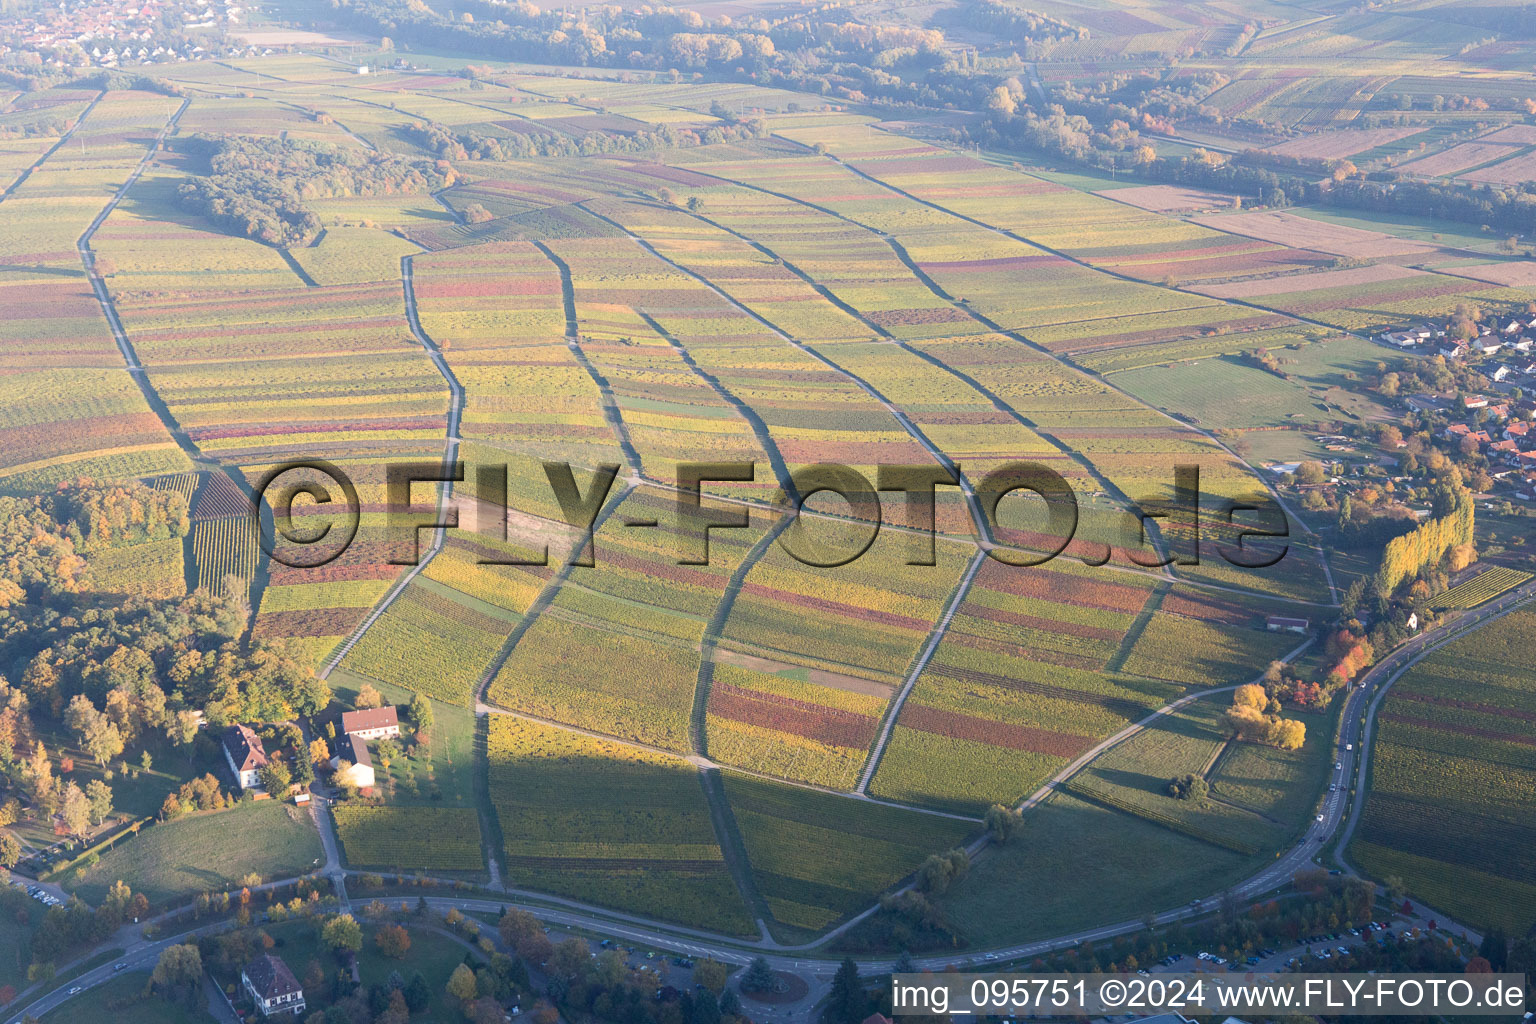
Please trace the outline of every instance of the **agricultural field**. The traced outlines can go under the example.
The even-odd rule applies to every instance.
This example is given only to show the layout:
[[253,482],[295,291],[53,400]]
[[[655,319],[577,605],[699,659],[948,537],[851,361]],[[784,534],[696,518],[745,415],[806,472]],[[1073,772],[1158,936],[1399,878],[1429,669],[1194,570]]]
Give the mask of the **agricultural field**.
[[748,934],[755,931],[714,833],[699,771],[685,761],[619,743],[580,735],[515,717],[496,715],[489,720],[490,797],[503,839],[503,877],[509,885],[548,891],[591,903],[730,934]]
[[913,871],[928,854],[960,845],[977,829],[974,824],[784,786],[727,772],[724,787],[750,863],[755,887],[778,924],[817,933],[841,918],[868,907],[878,895]]
[[483,868],[479,824],[474,809],[421,806],[369,806],[342,803],[333,808],[339,838],[348,867],[401,870],[432,870],[478,872]]
[[[1432,654],[1394,684],[1378,715],[1378,734],[1371,760],[1368,797],[1359,828],[1348,855],[1375,877],[1400,876],[1409,892],[1456,919],[1502,925],[1518,935],[1536,923],[1536,889],[1531,884],[1532,821],[1536,819],[1536,750],[1529,723],[1536,722],[1536,697],[1528,659],[1530,630],[1536,626],[1536,615],[1527,608],[1498,619]],[[1456,878],[1475,878],[1478,884],[1446,884]]]
[[1443,592],[1434,599],[1436,609],[1470,609],[1475,608],[1529,581],[1533,577],[1530,573],[1505,567],[1493,567],[1478,572],[1467,580]]
[[323,856],[319,837],[308,812],[289,803],[270,801],[239,805],[224,811],[194,813],[142,829],[136,836],[113,845],[94,865],[75,868],[60,883],[89,902],[98,902],[112,884],[120,879],[159,907],[186,901],[200,893],[227,890],[248,874],[257,874],[266,879],[290,878],[310,871],[316,858]]
[[[297,53],[158,67],[171,94],[65,85],[1,93],[0,306],[7,355],[0,420],[0,497],[36,495],[73,476],[151,479],[190,498],[188,539],[91,554],[88,572],[105,601],[210,590],[246,600],[250,640],[280,640],[326,678],[342,708],[367,684],[402,706],[417,692],[436,701],[436,725],[379,772],[378,794],[334,810],[345,860],[357,870],[498,873],[509,886],[720,934],[806,940],[869,907],[932,854],[965,843],[990,804],[1019,805],[1103,741],[1184,695],[1250,681],[1302,642],[1264,629],[1265,616],[1334,603],[1318,539],[1293,535],[1289,557],[1271,572],[1236,570],[1214,555],[1226,503],[1266,493],[1260,459],[1314,456],[1319,423],[1392,413],[1363,387],[1379,355],[1359,334],[1473,302],[1498,311],[1536,299],[1536,280],[1472,226],[1390,221],[1344,209],[1257,211],[1229,192],[970,149],[954,113],[895,122],[840,86],[815,95],[607,65],[525,67],[415,52],[411,72]],[[1227,743],[1203,701],[1112,748],[1027,812],[1024,836],[941,901],[967,942],[1042,934],[1207,894],[1285,843],[1317,787],[1314,746],[1290,756]],[[1383,119],[1378,93],[1433,85],[1380,73],[1306,74],[1307,62],[1369,60],[1404,69],[1413,54],[1478,41],[1463,25],[1439,39],[1417,18],[1354,12],[1305,22],[1267,3],[1244,31],[1213,11],[1168,11],[1141,0],[1102,10],[1052,1],[1073,29],[1027,56],[1045,84],[1095,90],[1187,50],[1176,70],[1235,124],[1230,145],[1301,159],[1401,159],[1405,173],[1500,182],[1524,172],[1536,135],[1500,116],[1445,143],[1416,118]],[[90,897],[120,876],[160,903],[231,883],[233,874],[299,872],[317,853],[307,816],[273,803],[153,825],[66,880]],[[1523,708],[1509,672],[1470,683],[1495,693],[1407,710],[1412,680],[1393,693],[1375,796],[1464,823],[1498,819],[1502,857],[1521,836],[1481,795],[1402,792],[1418,768],[1449,764],[1478,787],[1520,766],[1522,744],[1493,720]],[[356,537],[338,557],[307,569],[290,535],[270,558],[249,529],[249,493],[270,471],[323,460],[356,484]],[[326,172],[295,183],[287,217],[195,203],[183,186],[213,170],[210,135],[268,154],[323,153]],[[1132,510],[1173,493],[1175,466],[1199,467],[1207,543],[1200,566],[1151,564],[1185,536],[1176,526],[1144,531]],[[883,466],[939,473],[929,561],[924,505],[886,487],[879,516],[798,475],[829,462],[876,481]],[[1079,502],[1071,539],[1024,493],[990,503],[981,481],[1024,460],[1059,474]],[[1517,882],[1506,863],[1392,831],[1377,816],[1360,859],[1430,858]],[[347,532],[330,482],[292,502],[294,534]],[[1496,566],[1441,596],[1441,607],[1475,607],[1527,578]],[[463,478],[391,493],[391,466],[456,462]],[[1214,798],[1203,808],[1176,806],[1159,788],[1183,771],[1207,772]],[[394,162],[411,173],[347,186],[338,167]],[[566,469],[593,527],[589,547],[557,490]],[[437,505],[452,526],[402,531],[394,517]],[[694,464],[751,465],[706,478],[692,503],[683,474]],[[1156,131],[1163,156],[1209,143]],[[1489,731],[1499,757],[1456,745]],[[1085,867],[1064,879],[1033,857]],[[160,780],[123,794],[138,809]]]

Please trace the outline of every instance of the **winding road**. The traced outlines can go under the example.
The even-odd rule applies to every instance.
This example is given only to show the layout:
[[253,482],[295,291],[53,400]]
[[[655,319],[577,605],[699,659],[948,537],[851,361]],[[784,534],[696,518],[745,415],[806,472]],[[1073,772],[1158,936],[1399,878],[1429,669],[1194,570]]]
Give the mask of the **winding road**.
[[[1338,789],[1325,795],[1320,810],[1321,819],[1308,828],[1300,842],[1257,873],[1219,894],[1151,916],[1158,925],[1212,913],[1227,892],[1245,900],[1281,887],[1298,871],[1317,864],[1330,840],[1339,840],[1331,858],[1345,871],[1352,870],[1342,855],[1359,821],[1364,794],[1353,791],[1368,765],[1375,715],[1391,685],[1429,654],[1536,599],[1536,581],[1531,582],[1406,642],[1370,670],[1350,689],[1343,712],[1335,774]],[[436,908],[495,913],[505,906],[528,910],[552,927],[580,930],[667,952],[692,957],[707,956],[741,967],[760,955],[776,970],[813,978],[813,992],[830,977],[834,959],[815,950],[853,921],[811,943],[785,946],[770,939],[736,939],[665,924],[538,893],[502,887],[495,898],[428,896],[427,903]],[[942,969],[952,965],[979,967],[1025,959],[1087,941],[1099,941],[1146,928],[1147,917],[1026,943],[914,959],[918,969]],[[127,950],[117,961],[133,969],[150,969],[164,947],[182,941],[196,931],[151,941],[142,932],[152,922],[123,928],[111,941]],[[69,1000],[71,988],[88,989],[115,976],[112,963],[85,972],[58,989],[19,1007],[7,1024],[21,1024],[22,1012],[37,1017]],[[1091,754],[1100,753],[1184,704],[1219,690],[1188,695],[1112,737]],[[894,957],[858,958],[859,969],[866,974],[891,970]],[[337,864],[333,836],[326,844],[326,875],[345,875]],[[1023,803],[1029,807],[1048,796],[1049,784]],[[323,839],[329,831],[323,815],[316,817]],[[1059,778],[1082,766],[1076,761]],[[267,884],[266,888],[294,881],[287,879]]]

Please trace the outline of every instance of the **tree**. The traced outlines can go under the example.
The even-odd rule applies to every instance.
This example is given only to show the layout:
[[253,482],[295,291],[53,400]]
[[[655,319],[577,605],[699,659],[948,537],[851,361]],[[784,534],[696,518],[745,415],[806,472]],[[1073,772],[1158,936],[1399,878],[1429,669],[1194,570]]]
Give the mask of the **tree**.
[[1000,845],[1005,844],[1022,828],[1023,818],[1019,812],[999,804],[994,804],[984,814],[984,824],[990,840]]
[[280,762],[275,760],[271,760],[257,772],[263,788],[270,794],[281,796],[287,792],[291,784],[291,774],[288,768]]
[[318,768],[322,768],[329,763],[330,755],[329,747],[325,740],[317,738],[310,743],[309,750],[309,757],[312,764]]
[[409,707],[408,714],[417,732],[423,732],[430,728],[433,723],[433,711],[431,700],[422,693],[418,692],[413,695]]
[[693,213],[699,213],[703,208],[704,204],[702,199],[697,196],[690,196],[686,203],[686,208]]
[[742,990],[749,992],[771,992],[777,987],[777,980],[771,968],[765,958],[757,957],[749,965],[740,983]]
[[409,934],[405,928],[397,924],[382,926],[377,932],[375,938],[375,944],[382,954],[393,959],[404,959],[411,946],[411,940]]
[[470,1002],[476,998],[478,993],[477,984],[474,972],[465,964],[461,963],[456,967],[445,986],[447,994],[462,1003]]
[[189,943],[168,947],[162,951],[152,972],[151,981],[155,988],[165,990],[168,994],[183,986],[191,986],[197,984],[202,974],[202,959],[197,945]]
[[322,928],[322,941],[326,946],[334,951],[348,950],[354,952],[361,951],[363,942],[361,928],[357,921],[349,914],[343,914],[330,918]]
[[421,973],[417,972],[404,989],[405,1000],[408,1008],[412,1013],[419,1013],[426,1009],[430,1003],[431,995],[430,988]]
[[382,695],[372,684],[364,683],[357,693],[354,704],[357,709],[372,709],[381,707],[383,703]]
[[696,984],[701,985],[717,997],[724,989],[726,982],[731,970],[726,964],[712,959],[705,959],[698,962],[694,969],[694,979]]
[[1170,781],[1168,788],[1169,795],[1182,800],[1186,800],[1198,806],[1204,804],[1209,792],[1209,786],[1207,780],[1202,776],[1191,772]]
[[180,746],[190,746],[195,739],[199,728],[199,715],[193,710],[180,710],[166,722],[166,734],[168,740]]
[[549,972],[554,976],[569,981],[577,981],[584,977],[590,962],[590,952],[585,942],[573,937],[556,944],[548,963]]
[[1017,109],[1017,101],[1006,86],[1000,85],[992,90],[987,99],[986,104],[988,110],[1005,117],[1013,115]]
[[401,752],[399,745],[389,738],[380,741],[375,752],[375,758],[381,767],[387,771],[392,763],[400,756]]
[[857,967],[853,960],[845,958],[840,965],[834,977],[823,1015],[826,1024],[857,1024],[864,1019],[867,999],[862,986]]
[[1308,485],[1320,485],[1326,480],[1326,474],[1324,468],[1320,462],[1313,460],[1309,460],[1301,463],[1296,473],[1297,478],[1300,483]]
[[60,812],[65,828],[73,835],[82,836],[88,833],[91,826],[90,821],[91,803],[76,783],[71,782],[65,787]]
[[1483,940],[1479,948],[1479,953],[1490,965],[1490,972],[1503,972],[1508,964],[1510,945],[1508,933],[1501,926],[1490,926],[1485,931]]
[[931,854],[919,868],[917,874],[917,887],[921,892],[936,895],[944,893],[954,881],[964,877],[969,868],[969,856],[962,848],[955,848],[943,854]]
[[22,857],[22,849],[18,840],[10,832],[0,832],[0,866],[9,869],[14,867]]
[[90,809],[91,817],[98,826],[110,815],[113,805],[113,796],[111,788],[100,779],[93,779],[87,784],[86,793]]

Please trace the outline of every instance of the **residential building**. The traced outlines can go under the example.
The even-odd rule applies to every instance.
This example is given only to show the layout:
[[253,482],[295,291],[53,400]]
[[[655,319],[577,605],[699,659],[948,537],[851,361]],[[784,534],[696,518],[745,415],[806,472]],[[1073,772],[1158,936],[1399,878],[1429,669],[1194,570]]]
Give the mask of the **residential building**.
[[350,784],[359,789],[367,789],[372,787],[376,781],[374,769],[366,741],[355,735],[341,736],[337,743],[337,755],[332,758],[331,765],[333,771],[338,770],[343,760],[351,765],[346,772],[337,776],[334,780],[338,785]]
[[267,765],[268,761],[260,738],[248,726],[236,724],[225,729],[222,743],[224,754],[238,785],[244,790],[259,786],[259,770]]
[[306,1008],[302,988],[296,978],[283,960],[269,954],[257,958],[241,970],[241,984],[254,1002],[258,1011],[265,1017],[283,1014],[301,1015]]
[[355,735],[367,740],[399,736],[400,730],[396,708],[391,705],[385,707],[347,712],[342,715],[340,732],[347,735]]

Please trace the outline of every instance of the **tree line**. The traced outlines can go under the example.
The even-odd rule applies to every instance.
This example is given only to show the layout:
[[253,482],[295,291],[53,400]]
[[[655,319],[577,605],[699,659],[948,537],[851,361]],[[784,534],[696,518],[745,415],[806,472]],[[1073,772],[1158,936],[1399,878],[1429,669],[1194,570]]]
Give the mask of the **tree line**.
[[176,189],[181,207],[211,221],[225,231],[278,247],[307,246],[323,228],[319,216],[305,204],[307,200],[340,197],[418,194],[448,187],[457,179],[445,164],[378,151],[367,151],[314,141],[199,133],[177,143],[184,151],[207,162],[209,174],[189,178]]

